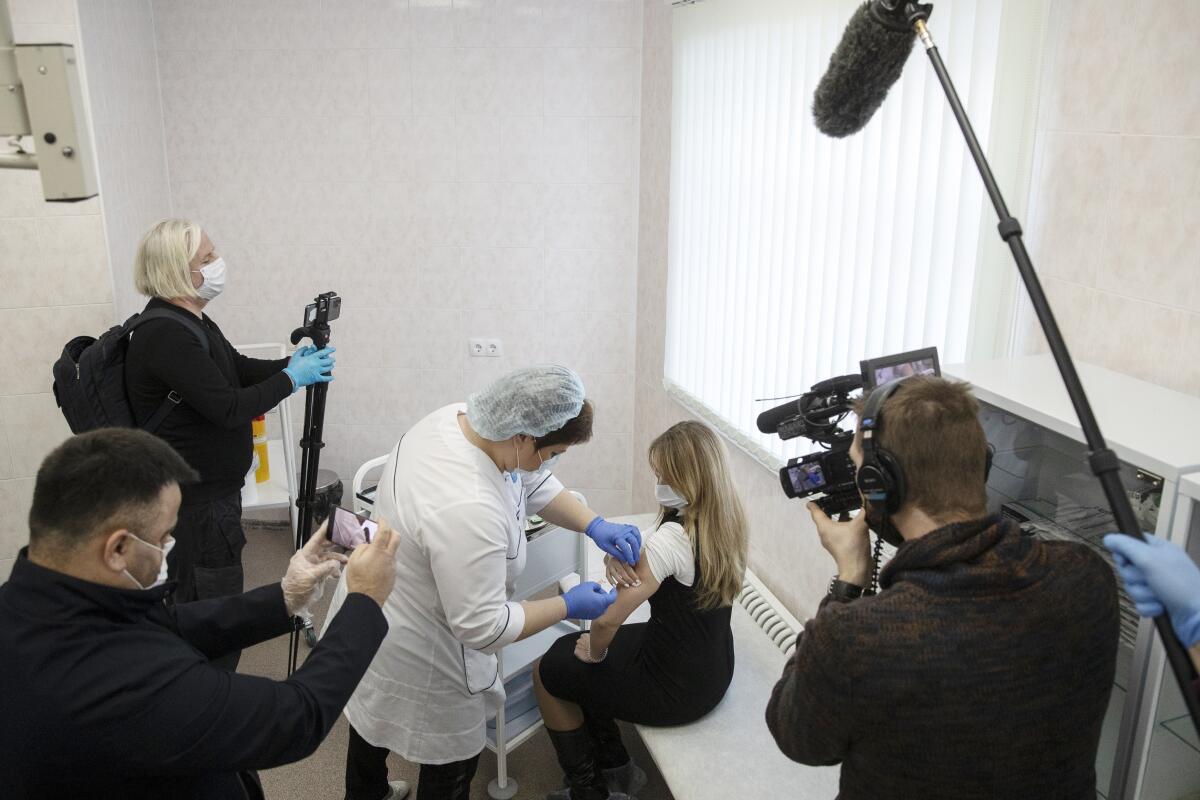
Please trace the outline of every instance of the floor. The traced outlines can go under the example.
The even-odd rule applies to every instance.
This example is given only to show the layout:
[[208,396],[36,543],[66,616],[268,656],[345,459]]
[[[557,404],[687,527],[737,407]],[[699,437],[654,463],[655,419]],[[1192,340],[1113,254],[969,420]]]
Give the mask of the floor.
[[[343,797],[344,762],[348,729],[343,716],[319,749],[306,760],[264,772],[260,776],[268,799],[303,798],[314,800]],[[244,555],[247,589],[280,580],[291,552],[290,532],[285,524],[273,524],[268,521],[248,522],[246,526],[248,542]],[[545,732],[541,731],[508,756],[509,773],[518,781],[517,798],[540,798],[561,787],[562,776]],[[288,639],[282,636],[244,652],[239,667],[239,672],[283,679],[286,672]],[[646,770],[649,784],[638,795],[639,800],[671,800],[672,796],[636,732],[631,727],[623,726],[625,742],[635,761]],[[487,784],[496,777],[496,756],[485,749],[471,792],[471,800],[487,800]],[[389,759],[391,779],[404,779],[415,785],[417,767],[393,755]],[[319,631],[325,607],[322,603],[316,622]],[[308,649],[301,644],[301,658]]]

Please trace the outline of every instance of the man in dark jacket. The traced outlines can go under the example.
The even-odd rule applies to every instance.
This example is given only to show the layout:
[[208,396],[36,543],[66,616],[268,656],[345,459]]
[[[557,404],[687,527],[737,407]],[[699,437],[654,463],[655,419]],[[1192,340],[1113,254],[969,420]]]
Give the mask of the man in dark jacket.
[[324,739],[373,657],[388,627],[380,607],[394,584],[395,537],[383,530],[373,543],[356,549],[345,568],[349,597],[303,666],[286,682],[241,675],[210,665],[209,659],[288,632],[292,615],[309,604],[342,560],[318,534],[292,559],[283,582],[231,597],[171,605],[163,603],[173,586],[165,581],[164,551],[171,549],[181,485],[196,475],[166,443],[138,430],[105,429],[73,437],[49,455],[39,470],[30,517],[30,546],[21,552],[8,582],[0,587],[0,795],[6,798],[184,798],[227,799],[262,798],[254,770],[280,765],[309,756]]
[[[823,545],[835,559],[838,572],[816,618],[808,623],[767,708],[767,722],[781,750],[793,760],[812,765],[842,764],[839,798],[899,798],[971,800],[978,798],[1096,798],[1095,757],[1113,680],[1118,636],[1118,606],[1113,572],[1101,558],[1082,545],[1044,542],[1024,537],[1015,525],[986,514],[986,442],[978,420],[978,406],[966,385],[924,375],[906,379],[873,409],[868,404],[851,450],[866,511],[850,522],[836,522],[809,504]],[[868,527],[899,549],[880,574],[878,596],[863,596],[871,578]],[[891,480],[878,481],[868,467],[890,461]]]

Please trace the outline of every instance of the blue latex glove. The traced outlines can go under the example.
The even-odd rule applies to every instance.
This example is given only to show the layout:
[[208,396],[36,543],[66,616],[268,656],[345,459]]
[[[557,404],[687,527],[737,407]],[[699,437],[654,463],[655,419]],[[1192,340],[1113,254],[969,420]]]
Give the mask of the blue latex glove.
[[1112,552],[1127,591],[1143,616],[1155,617],[1167,612],[1177,635],[1185,646],[1190,647],[1200,642],[1200,569],[1182,549],[1171,543],[1150,535],[1143,541],[1120,534],[1109,534],[1104,537],[1104,544]]
[[598,516],[587,525],[586,533],[605,553],[627,564],[634,565],[638,562],[640,556],[641,540],[640,530],[634,525],[610,522]]
[[335,361],[332,355],[337,348],[328,347],[318,350],[310,344],[299,349],[291,356],[288,366],[283,370],[292,380],[295,390],[320,382],[329,382],[333,380],[332,372]]
[[607,592],[598,584],[594,582],[583,582],[570,590],[563,595],[567,610],[567,619],[594,620],[603,615],[608,608],[617,598],[617,592],[615,588]]

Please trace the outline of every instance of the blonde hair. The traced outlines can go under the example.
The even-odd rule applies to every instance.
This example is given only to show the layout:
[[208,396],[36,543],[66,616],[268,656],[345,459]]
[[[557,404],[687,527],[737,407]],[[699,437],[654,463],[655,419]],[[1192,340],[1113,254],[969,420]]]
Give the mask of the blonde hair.
[[[649,449],[650,465],[662,482],[674,488],[688,503],[681,515],[681,522],[690,539],[700,568],[698,579],[698,605],[702,610],[731,605],[741,589],[747,562],[748,532],[744,511],[730,476],[722,443],[711,429],[699,422],[685,421],[674,425],[652,442]],[[662,508],[657,523],[662,524],[672,510]]]
[[201,246],[202,232],[200,226],[191,221],[182,219],[166,219],[157,223],[144,235],[139,244],[134,265],[134,280],[136,290],[143,295],[166,300],[182,297],[194,298],[199,296],[192,283],[189,265]]

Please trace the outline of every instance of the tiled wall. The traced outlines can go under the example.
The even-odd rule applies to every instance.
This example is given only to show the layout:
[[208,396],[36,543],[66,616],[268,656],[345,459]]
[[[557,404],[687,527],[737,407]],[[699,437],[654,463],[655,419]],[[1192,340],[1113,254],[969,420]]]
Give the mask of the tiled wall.
[[[26,520],[36,471],[44,455],[70,434],[51,394],[51,365],[68,339],[83,333],[95,334],[113,323],[112,289],[99,202],[94,199],[78,203],[45,203],[38,173],[24,170],[0,170],[0,327],[5,333],[9,363],[0,373],[0,580],[6,579],[17,551],[28,539]],[[16,41],[76,43],[75,4],[69,0],[9,0]]]
[[[264,0],[153,1],[171,197],[175,213],[201,221],[230,266],[230,288],[208,310],[233,341],[278,341],[286,337],[315,293],[333,288],[344,296],[342,318],[333,325],[340,364],[329,395],[322,462],[348,478],[362,461],[385,452],[410,425],[438,405],[458,400],[512,366],[557,361],[580,371],[597,406],[596,437],[578,456],[565,459],[558,473],[604,513],[629,511],[629,469],[633,424],[636,179],[642,5],[635,0],[349,0],[333,2]],[[468,337],[500,337],[505,358],[468,359]],[[303,414],[302,395],[296,396],[294,418]],[[129,281],[116,263],[116,282]]]
[[[1200,394],[1200,360],[1191,356],[1200,348],[1200,184],[1200,75],[1200,4],[1189,0],[1146,0],[1135,15],[1098,14],[1086,0],[1055,0],[1049,23],[1048,55],[1036,149],[1029,229],[1030,248],[1070,347],[1075,357],[1191,394]],[[1025,350],[1044,349],[1039,331],[1022,343]]]
[[145,298],[137,295],[128,276],[141,235],[156,221],[170,215],[171,209],[151,0],[86,0],[78,3],[80,42],[88,69],[88,89],[101,192],[101,200],[111,262],[122,278],[114,284],[114,302],[117,318],[123,320],[145,305]]

